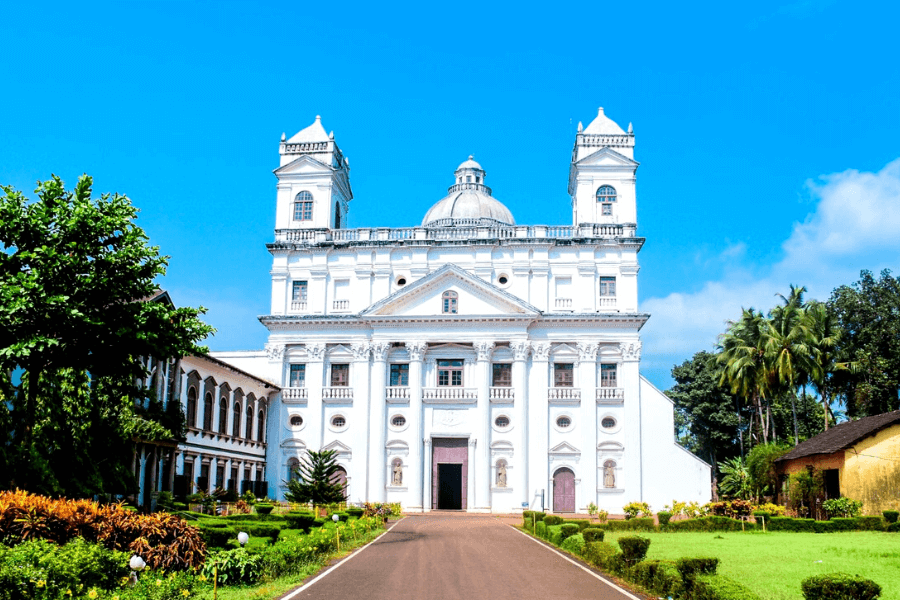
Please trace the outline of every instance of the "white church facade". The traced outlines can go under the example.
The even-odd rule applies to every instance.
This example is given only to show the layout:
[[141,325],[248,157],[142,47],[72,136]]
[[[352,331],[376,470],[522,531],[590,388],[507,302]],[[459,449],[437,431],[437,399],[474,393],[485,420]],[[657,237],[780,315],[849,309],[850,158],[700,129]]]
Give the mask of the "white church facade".
[[215,357],[282,388],[269,397],[265,465],[270,494],[282,499],[292,468],[306,450],[333,449],[343,470],[349,501],[399,501],[408,512],[447,509],[504,513],[543,506],[557,512],[585,512],[590,502],[615,514],[630,501],[647,501],[657,510],[673,499],[704,502],[710,499],[710,466],[675,443],[672,403],[640,375],[641,329],[650,316],[638,311],[638,254],[645,240],[637,235],[634,138],[600,111],[595,120],[576,134],[568,185],[574,221],[568,226],[520,225],[485,183],[486,171],[470,157],[457,168],[446,196],[428,209],[419,227],[343,229],[352,198],[348,162],[320,120],[280,144],[274,241],[267,246],[273,257],[271,311],[260,319],[270,332],[264,352],[214,352]]

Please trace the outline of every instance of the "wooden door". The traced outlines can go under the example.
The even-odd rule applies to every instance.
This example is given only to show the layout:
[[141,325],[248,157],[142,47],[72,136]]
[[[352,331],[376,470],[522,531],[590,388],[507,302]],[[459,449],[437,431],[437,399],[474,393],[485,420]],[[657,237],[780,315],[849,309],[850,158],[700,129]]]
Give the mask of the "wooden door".
[[561,468],[554,474],[553,483],[553,512],[575,512],[575,479],[574,474],[569,468]]

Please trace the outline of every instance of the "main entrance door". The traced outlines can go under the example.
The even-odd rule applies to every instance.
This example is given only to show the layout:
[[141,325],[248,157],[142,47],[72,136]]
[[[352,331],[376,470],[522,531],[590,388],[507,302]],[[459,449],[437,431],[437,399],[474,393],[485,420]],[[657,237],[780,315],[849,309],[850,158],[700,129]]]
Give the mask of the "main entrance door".
[[432,506],[437,509],[467,509],[468,440],[464,438],[433,438],[432,443],[433,452],[432,467]]
[[554,474],[553,483],[553,512],[575,512],[575,479],[574,474],[569,468],[561,468]]

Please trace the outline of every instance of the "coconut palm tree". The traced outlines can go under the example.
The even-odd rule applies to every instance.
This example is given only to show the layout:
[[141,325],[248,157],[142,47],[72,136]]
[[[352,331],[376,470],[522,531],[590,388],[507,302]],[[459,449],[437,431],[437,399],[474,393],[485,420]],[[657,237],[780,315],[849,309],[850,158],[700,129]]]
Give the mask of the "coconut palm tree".
[[822,399],[825,417],[824,429],[829,430],[829,412],[833,418],[837,418],[830,406],[835,388],[835,373],[843,372],[856,370],[857,363],[846,360],[840,344],[843,331],[839,323],[837,316],[826,303],[818,302],[811,302],[806,311],[809,321],[812,335],[813,357],[815,368],[811,375],[810,382]]

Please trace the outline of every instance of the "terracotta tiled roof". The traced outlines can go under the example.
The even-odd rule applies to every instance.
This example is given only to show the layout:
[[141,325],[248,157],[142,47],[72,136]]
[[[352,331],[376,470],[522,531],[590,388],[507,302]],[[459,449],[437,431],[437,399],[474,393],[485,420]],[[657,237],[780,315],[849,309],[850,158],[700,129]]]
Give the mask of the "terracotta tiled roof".
[[832,428],[799,444],[791,451],[779,458],[776,462],[791,460],[813,455],[826,454],[831,454],[845,449],[866,437],[870,436],[885,428],[895,424],[900,424],[900,410],[842,423]]

